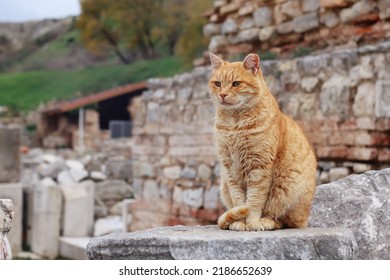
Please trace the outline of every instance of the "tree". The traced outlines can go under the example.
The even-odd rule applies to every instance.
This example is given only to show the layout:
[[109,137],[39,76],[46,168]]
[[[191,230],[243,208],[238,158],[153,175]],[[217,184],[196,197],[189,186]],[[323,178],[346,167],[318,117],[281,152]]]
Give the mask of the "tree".
[[208,40],[203,34],[203,27],[206,23],[206,20],[202,16],[203,13],[212,6],[213,0],[204,0],[200,1],[194,0],[187,0],[185,9],[186,19],[183,26],[183,30],[181,35],[176,45],[175,53],[183,58],[185,64],[190,65],[194,59],[198,56],[202,55],[203,51],[207,49]]
[[81,14],[77,22],[77,26],[81,32],[81,38],[87,48],[96,53],[99,53],[111,47],[122,62],[127,64],[131,61],[126,57],[125,53],[121,48],[120,24],[118,11],[116,11],[110,0],[80,0],[81,8]]
[[119,0],[112,1],[108,0],[81,0],[81,13],[77,25],[81,32],[81,37],[88,49],[97,52],[112,49],[123,63],[128,63],[138,57],[146,59],[165,54],[178,54],[185,57],[189,60],[193,58],[203,50],[206,44],[202,34],[202,28],[205,21],[201,15],[204,11],[212,5],[212,0],[204,0],[200,1],[192,0]]

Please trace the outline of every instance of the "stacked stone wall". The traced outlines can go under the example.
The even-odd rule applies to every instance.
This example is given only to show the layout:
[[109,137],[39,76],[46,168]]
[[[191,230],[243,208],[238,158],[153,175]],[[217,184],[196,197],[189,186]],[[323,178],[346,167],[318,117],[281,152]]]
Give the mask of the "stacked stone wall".
[[215,0],[213,9],[206,14],[209,23],[204,26],[204,35],[210,37],[209,50],[213,52],[228,55],[245,54],[249,52],[259,52],[272,51],[278,54],[295,51],[298,46],[303,46],[315,49],[321,49],[349,43],[356,44],[378,41],[390,37],[390,2],[385,0],[247,0]]
[[[305,131],[313,146],[319,162],[318,175],[318,183],[333,181],[352,173],[360,173],[373,169],[381,169],[390,165],[390,42],[386,41],[378,44],[297,58],[262,62],[263,73],[269,87],[277,99],[283,112],[295,119]],[[133,102],[134,135],[133,158],[133,184],[137,200],[132,207],[133,220],[132,225],[133,230],[165,225],[185,224],[189,225],[214,223],[222,210],[219,201],[218,187],[219,183],[219,166],[213,139],[214,106],[209,97],[207,83],[210,72],[210,67],[200,67],[190,72],[166,79],[153,79],[149,81],[149,90]]]

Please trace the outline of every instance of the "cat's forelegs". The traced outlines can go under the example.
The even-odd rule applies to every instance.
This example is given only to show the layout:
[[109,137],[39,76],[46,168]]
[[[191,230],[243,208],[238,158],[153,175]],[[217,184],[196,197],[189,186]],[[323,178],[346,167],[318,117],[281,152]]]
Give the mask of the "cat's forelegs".
[[249,172],[249,180],[247,183],[246,204],[249,209],[248,217],[246,219],[246,224],[245,231],[260,231],[273,229],[271,224],[261,219],[263,209],[264,209],[269,192],[271,181],[271,176],[262,170],[256,169]]
[[[245,223],[245,219],[248,214],[248,208],[245,204],[245,192],[237,186],[230,182],[223,180],[226,179],[222,177],[221,192],[221,198],[223,203],[228,210],[218,219],[218,225],[223,229],[227,229],[239,231],[244,231],[246,226]],[[229,188],[229,183],[231,184]]]

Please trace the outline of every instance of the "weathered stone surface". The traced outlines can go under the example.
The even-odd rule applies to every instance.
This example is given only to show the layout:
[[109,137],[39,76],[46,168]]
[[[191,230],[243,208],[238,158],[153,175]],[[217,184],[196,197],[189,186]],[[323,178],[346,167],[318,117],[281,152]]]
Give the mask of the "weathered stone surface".
[[165,167],[163,170],[163,175],[168,178],[171,179],[176,179],[180,178],[181,170],[180,166],[172,166],[168,167]]
[[303,12],[310,12],[318,10],[320,6],[320,4],[318,0],[303,0],[302,4],[302,8]]
[[220,35],[216,35],[212,37],[211,36],[210,42],[208,47],[209,51],[216,53],[217,53],[219,49],[224,47],[227,46],[227,41],[225,36]]
[[275,33],[276,32],[276,28],[273,26],[266,26],[268,27],[261,28],[259,33],[259,37],[260,41],[266,41],[270,39]]
[[[348,79],[340,75],[334,74],[328,81],[323,84],[320,95],[320,106],[321,110],[325,116],[329,116],[334,115],[338,116],[343,119],[347,117],[349,110],[348,104],[349,102],[350,90],[348,84]],[[337,106],[334,105],[337,104]]]
[[336,167],[338,168],[333,168],[329,170],[329,177],[330,181],[335,181],[343,178],[349,175],[349,171],[348,168],[344,167]]
[[131,196],[133,192],[131,186],[124,181],[115,179],[116,180],[107,180],[96,184],[95,193],[95,195],[103,201],[110,204],[109,202],[112,201],[118,201],[122,200]]
[[123,234],[117,233],[91,239],[87,247],[86,254],[88,259],[113,259],[117,260],[132,259],[227,259],[235,260],[242,259],[263,259],[267,260],[302,259],[355,259],[356,243],[350,230],[337,228],[319,228],[291,229],[263,232],[239,232],[219,229],[218,226],[174,226],[176,227],[156,228],[144,231]]
[[11,229],[12,225],[12,221],[14,214],[14,206],[12,200],[8,199],[0,199],[0,260],[8,260],[12,259],[12,251],[11,246],[8,240],[7,234]]
[[355,98],[352,109],[353,109],[354,116],[359,117],[372,116],[374,113],[375,91],[375,87],[374,83],[370,82],[367,82],[360,85],[359,86]]
[[[61,188],[54,186],[46,186],[42,184],[38,184],[34,189],[33,198],[34,203],[32,209],[33,215],[32,219],[31,248],[33,252],[45,258],[53,259],[59,255],[59,241],[61,225],[62,197]],[[77,213],[76,215],[81,215],[81,213]]]
[[389,241],[390,227],[390,169],[386,169],[379,171],[370,171],[360,175],[351,175],[343,179],[329,184],[318,186],[316,192],[312,208],[309,225],[313,227],[344,227],[352,230],[357,242],[356,259],[390,259],[390,245]]
[[351,21],[355,19],[360,16],[364,15],[368,13],[375,8],[376,4],[373,0],[362,0],[355,3],[354,3],[352,7],[341,10],[340,14],[340,18],[341,22],[346,23]]
[[300,0],[289,0],[291,1],[287,1],[281,4],[281,12],[289,17],[297,17],[301,15],[302,13],[301,9]]
[[45,177],[50,177],[54,179],[57,178],[58,174],[63,170],[66,169],[65,162],[63,159],[58,159],[54,161],[45,166],[44,165],[40,171],[40,174]]
[[208,37],[219,34],[221,31],[221,25],[219,24],[214,23],[210,23],[203,26],[203,35],[207,37]]
[[390,18],[390,2],[387,0],[379,0],[378,5],[380,13],[380,17],[382,20]]
[[375,115],[378,117],[390,117],[390,81],[379,80],[376,82],[375,91]]
[[259,7],[253,12],[253,16],[254,22],[257,27],[264,27],[272,24],[273,19],[273,15],[272,10],[268,7]]
[[251,28],[249,29],[243,30],[238,33],[238,38],[240,42],[250,42],[256,40],[258,40],[260,29],[258,28]]
[[309,13],[298,17],[295,17],[293,20],[293,27],[294,31],[300,33],[304,32],[317,28],[319,25],[318,17],[317,13]]
[[101,236],[106,235],[106,234],[122,232],[123,228],[123,222],[120,216],[108,216],[108,217],[97,219],[94,225],[93,237]]
[[8,235],[8,238],[13,254],[16,254],[21,251],[22,247],[22,235],[23,229],[22,231],[23,208],[23,191],[22,187],[20,183],[0,183],[0,199],[10,199],[13,203],[13,207],[15,214],[12,221],[12,233]]
[[253,18],[251,17],[247,17],[242,20],[242,21],[239,25],[240,30],[246,29],[254,27],[255,24]]
[[326,10],[325,12],[320,15],[320,22],[329,28],[332,28],[338,25],[340,21],[339,18],[336,13],[331,10]]
[[20,154],[19,150],[20,142],[20,129],[16,128],[4,127],[0,125],[0,182],[18,182],[20,177]]
[[343,7],[347,5],[351,1],[349,0],[320,0],[320,3],[321,7],[328,8],[334,8]]
[[203,204],[203,192],[204,192],[203,188],[199,188],[195,189],[185,189],[181,191],[181,199],[182,203],[188,206],[195,208],[200,208]]
[[222,24],[221,29],[221,33],[224,35],[237,32],[238,30],[238,26],[234,19],[229,18]]
[[60,186],[64,196],[63,225],[63,236],[70,237],[83,237],[92,235],[94,220],[94,206],[95,184],[93,181],[84,181],[84,182],[77,184],[65,186]]
[[312,92],[313,90],[317,85],[319,81],[320,80],[316,77],[304,77],[301,82],[301,87],[307,92]]

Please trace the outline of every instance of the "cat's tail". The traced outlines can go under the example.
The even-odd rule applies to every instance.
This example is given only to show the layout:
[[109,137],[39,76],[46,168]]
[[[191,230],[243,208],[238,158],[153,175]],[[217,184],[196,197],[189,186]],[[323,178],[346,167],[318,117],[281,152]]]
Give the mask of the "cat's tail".
[[230,224],[234,222],[247,217],[249,212],[249,208],[245,205],[240,205],[242,206],[237,206],[230,209],[221,215],[218,220],[218,224],[221,229],[228,229]]

